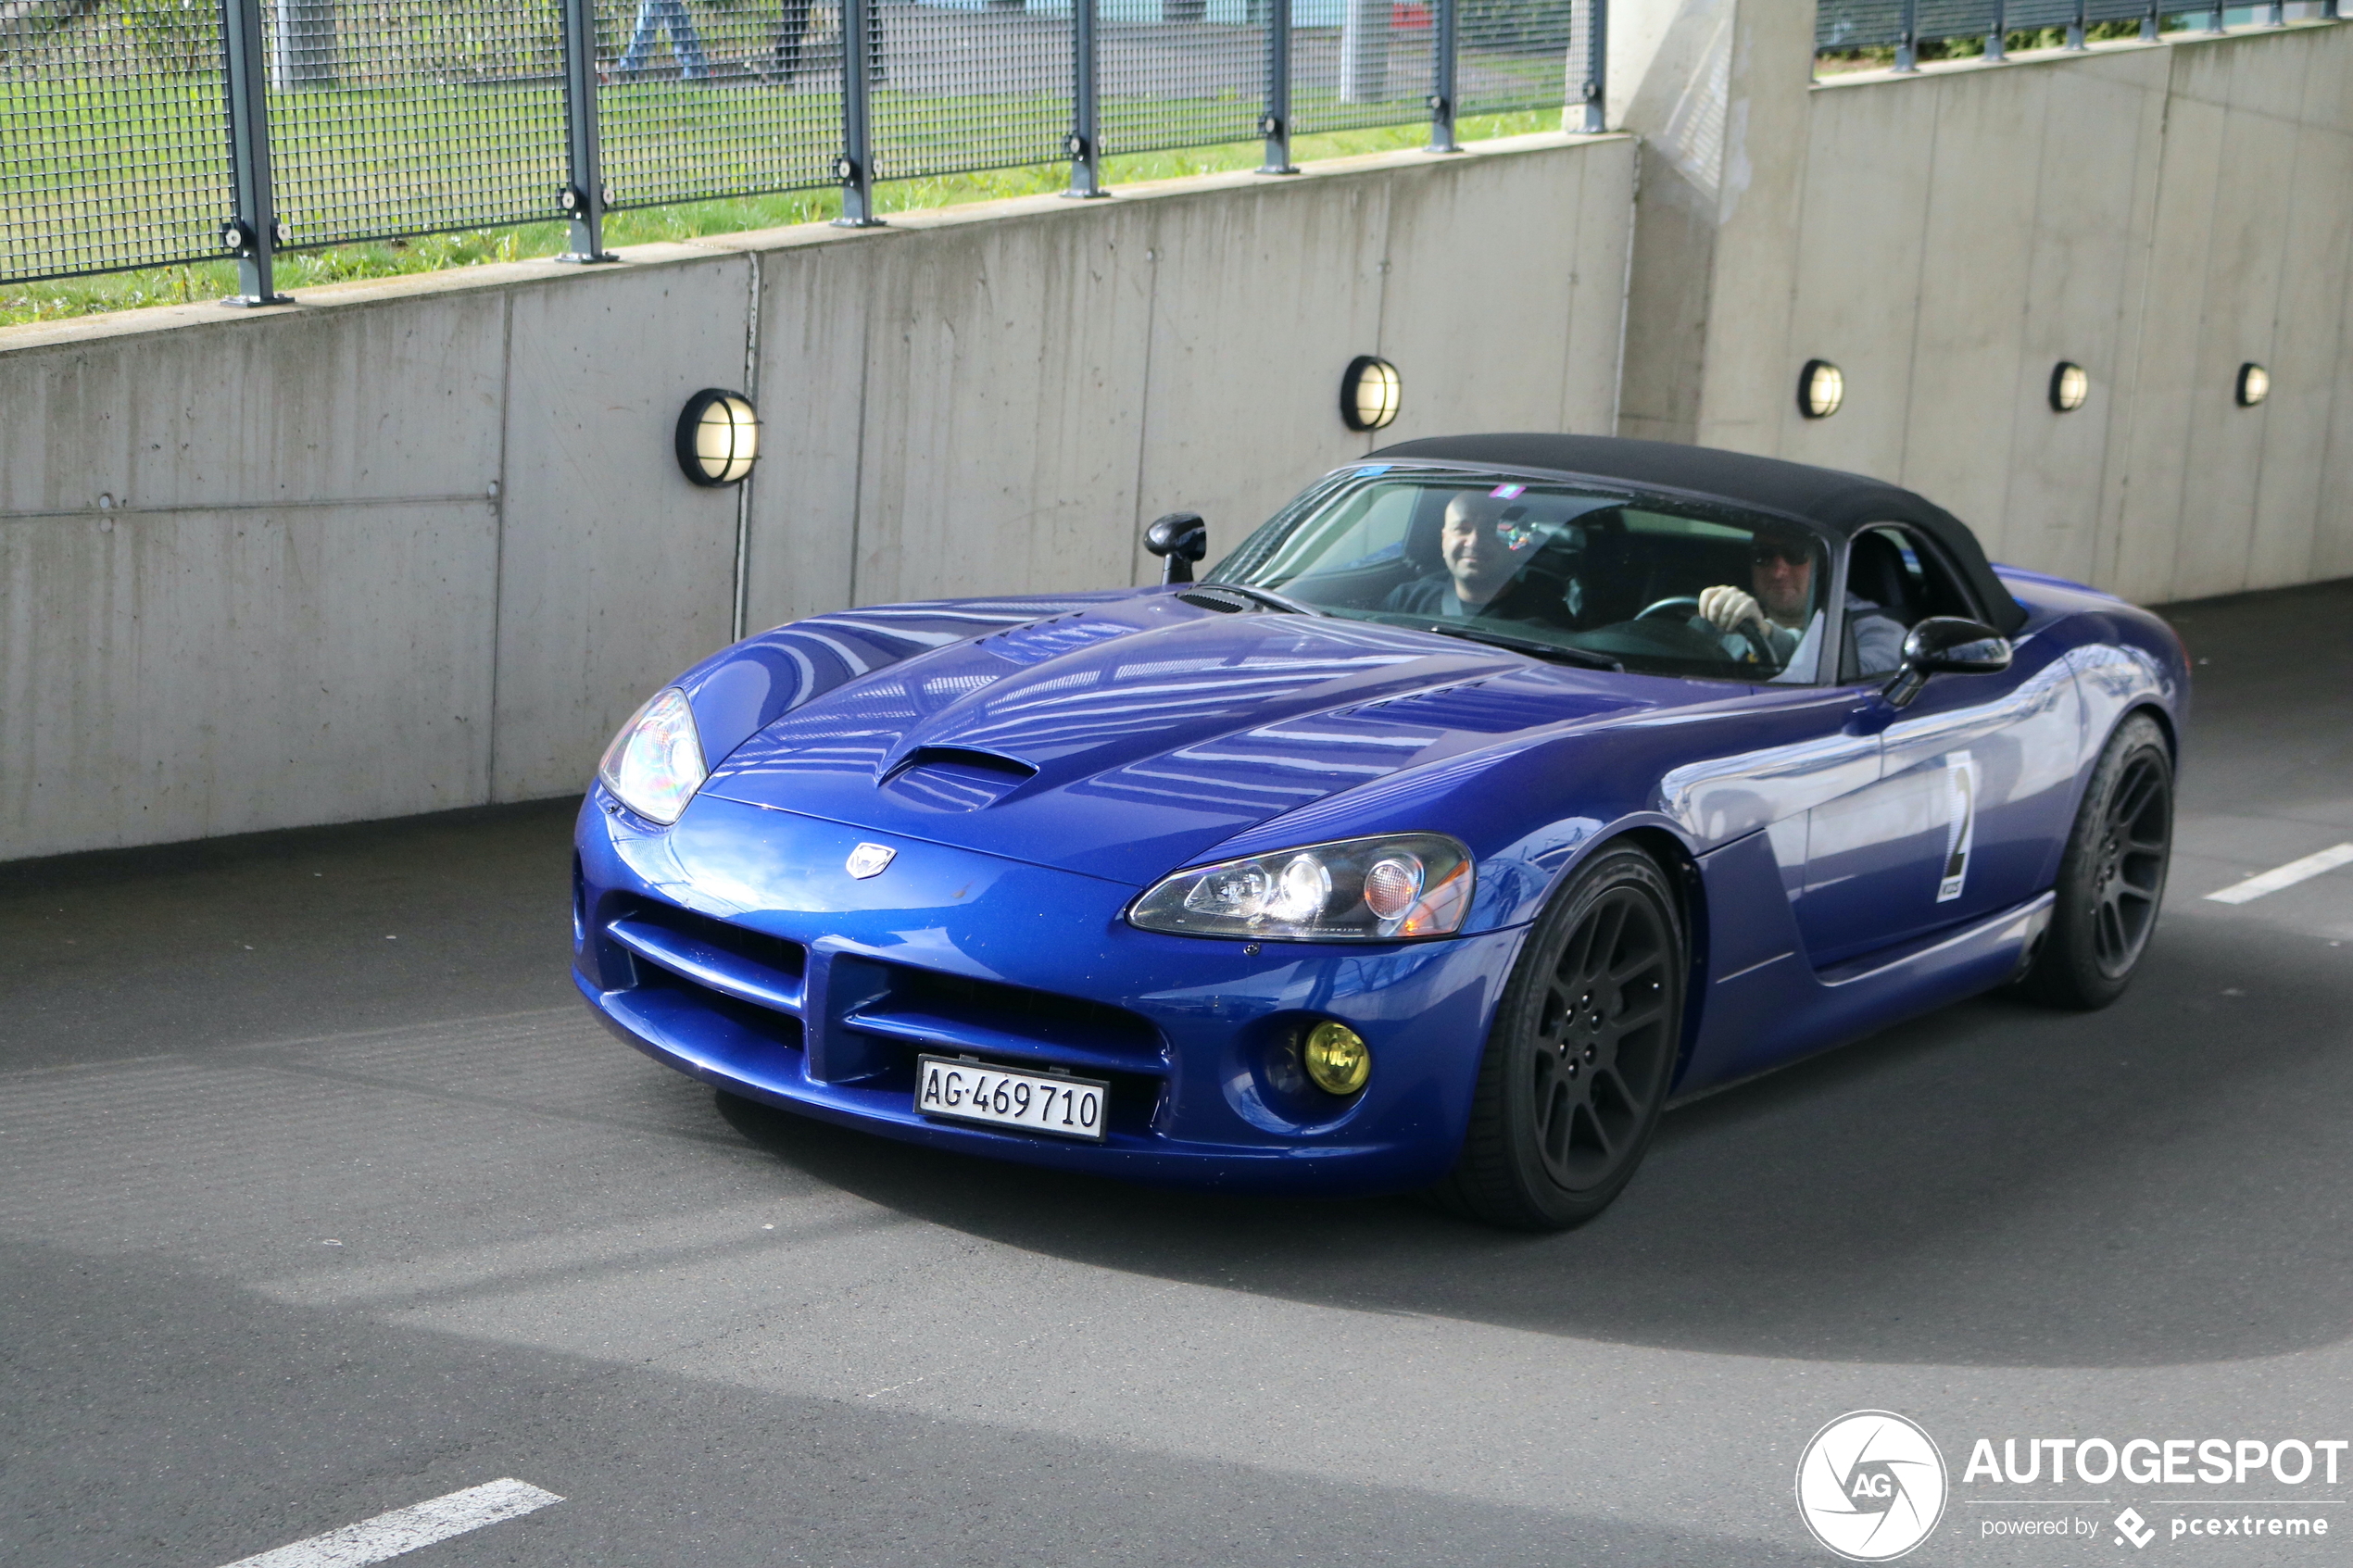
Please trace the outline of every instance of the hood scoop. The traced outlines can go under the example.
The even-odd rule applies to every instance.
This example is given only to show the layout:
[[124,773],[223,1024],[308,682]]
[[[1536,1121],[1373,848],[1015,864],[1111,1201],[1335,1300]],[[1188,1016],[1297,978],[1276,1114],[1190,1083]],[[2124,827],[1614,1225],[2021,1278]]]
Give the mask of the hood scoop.
[[923,746],[912,751],[885,777],[883,788],[910,804],[938,811],[969,812],[993,804],[1036,775],[1037,768],[1017,759],[985,751],[947,746]]

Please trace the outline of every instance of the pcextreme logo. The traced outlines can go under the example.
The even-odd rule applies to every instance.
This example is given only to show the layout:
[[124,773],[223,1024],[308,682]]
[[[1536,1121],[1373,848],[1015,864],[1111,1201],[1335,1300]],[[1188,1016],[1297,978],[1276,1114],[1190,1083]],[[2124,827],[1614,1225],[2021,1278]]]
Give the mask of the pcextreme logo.
[[1947,1474],[1942,1455],[1926,1432],[1906,1417],[1883,1411],[1860,1411],[1843,1415],[1822,1427],[1807,1444],[1797,1469],[1796,1492],[1800,1512],[1812,1534],[1830,1550],[1851,1561],[1869,1562],[1891,1561],[1913,1549],[1936,1528],[1947,1497]]

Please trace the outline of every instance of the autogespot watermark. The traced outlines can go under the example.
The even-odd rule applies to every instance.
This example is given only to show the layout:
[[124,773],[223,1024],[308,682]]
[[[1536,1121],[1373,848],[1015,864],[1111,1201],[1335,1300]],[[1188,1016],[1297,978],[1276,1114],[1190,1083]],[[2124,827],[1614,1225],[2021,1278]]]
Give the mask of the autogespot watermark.
[[[1951,1483],[1938,1445],[1918,1423],[1892,1411],[1860,1410],[1831,1421],[1807,1443],[1797,1470],[1797,1499],[1802,1518],[1821,1545],[1851,1562],[1884,1562],[1908,1553],[1935,1532],[1949,1502],[1960,1512],[1948,1537],[2007,1544],[2070,1541],[2133,1554],[2164,1543],[2324,1544],[2334,1532],[2328,1509],[2347,1504],[2335,1492],[2352,1439],[2297,1437],[1973,1437],[1957,1486]],[[2338,1537],[2353,1525],[2334,1521]]]
[[1824,1547],[1853,1562],[1883,1562],[1907,1553],[1932,1532],[1944,1509],[1948,1480],[1941,1453],[1922,1427],[1902,1416],[1881,1411],[1853,1411],[1828,1424],[1807,1443],[1797,1474],[1797,1503],[1808,1527]]

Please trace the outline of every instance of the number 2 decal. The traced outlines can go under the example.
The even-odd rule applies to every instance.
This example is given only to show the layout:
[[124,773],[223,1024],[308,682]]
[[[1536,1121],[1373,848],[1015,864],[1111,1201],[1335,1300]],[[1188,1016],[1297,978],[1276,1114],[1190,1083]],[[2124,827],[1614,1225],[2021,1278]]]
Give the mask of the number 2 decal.
[[1944,759],[1950,799],[1946,848],[1935,901],[1941,903],[1958,898],[1963,892],[1973,839],[1979,781],[1976,766],[1969,751],[1948,753]]

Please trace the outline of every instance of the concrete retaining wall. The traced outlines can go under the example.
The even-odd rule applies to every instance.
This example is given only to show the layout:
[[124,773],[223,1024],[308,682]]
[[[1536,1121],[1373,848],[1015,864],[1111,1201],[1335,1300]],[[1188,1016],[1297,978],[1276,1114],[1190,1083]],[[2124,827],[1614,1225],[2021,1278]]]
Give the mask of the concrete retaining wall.
[[[1336,418],[1338,375],[1355,353],[1378,352],[1403,368],[1406,412],[1380,439],[1484,428],[1612,429],[1635,170],[1631,139],[1549,137],[1491,144],[1468,156],[1386,155],[1324,165],[1297,179],[1211,176],[1080,204],[1050,197],[903,217],[883,231],[795,230],[628,251],[623,265],[584,270],[538,262],[306,292],[300,306],[245,315],[208,304],[0,332],[0,859],[549,796],[580,787],[610,732],[662,679],[730,638],[739,584],[751,625],[847,605],[953,593],[1055,590],[1141,579],[1138,529],[1164,509],[1201,510],[1222,548],[1326,467],[1370,446]],[[669,453],[684,398],[711,384],[751,391],[766,421],[766,458],[743,494],[689,486]]]
[[[1653,138],[1645,147],[1623,428],[1875,473],[1932,495],[1972,523],[1995,558],[2087,580],[2147,603],[2353,574],[2353,26],[2327,24],[1938,67],[1917,75],[1835,78],[1806,92],[1802,118],[1786,117],[1806,8],[1769,0],[1688,0],[1661,61],[1690,56],[1681,75],[1647,82],[1630,115]],[[1704,40],[1730,50],[1733,133],[1712,167],[1679,165],[1669,114],[1705,75]],[[1796,408],[1798,368],[1818,356],[1844,370],[1847,403],[1834,418],[1809,421]],[[2082,410],[2055,414],[2045,392],[2059,359],[2085,366],[2094,390]],[[2271,370],[2271,398],[2252,410],[2234,406],[2236,368],[2248,360]]]

